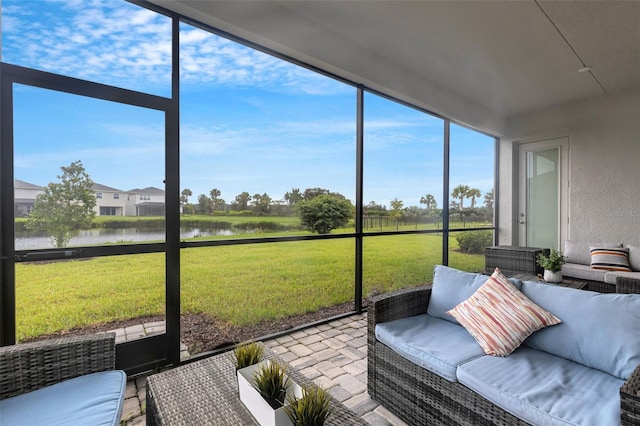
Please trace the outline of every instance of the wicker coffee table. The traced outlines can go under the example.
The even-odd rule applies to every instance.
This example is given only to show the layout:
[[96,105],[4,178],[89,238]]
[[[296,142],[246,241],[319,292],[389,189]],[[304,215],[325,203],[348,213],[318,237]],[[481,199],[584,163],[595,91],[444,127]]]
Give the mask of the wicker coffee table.
[[[233,352],[231,351],[148,377],[146,389],[146,425],[254,425],[258,424],[239,399]],[[367,423],[346,407],[332,398],[333,412],[327,420],[326,425],[367,425]],[[288,367],[291,378],[298,383],[307,385],[313,383],[294,369]],[[287,365],[278,356],[265,349],[265,357]]]

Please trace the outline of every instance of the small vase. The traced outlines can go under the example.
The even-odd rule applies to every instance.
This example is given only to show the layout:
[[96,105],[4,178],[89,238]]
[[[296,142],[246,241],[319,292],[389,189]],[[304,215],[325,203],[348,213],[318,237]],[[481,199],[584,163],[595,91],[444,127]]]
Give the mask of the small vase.
[[560,271],[556,272],[552,272],[548,270],[544,270],[544,279],[546,282],[553,283],[558,283],[562,281],[563,279],[562,272]]

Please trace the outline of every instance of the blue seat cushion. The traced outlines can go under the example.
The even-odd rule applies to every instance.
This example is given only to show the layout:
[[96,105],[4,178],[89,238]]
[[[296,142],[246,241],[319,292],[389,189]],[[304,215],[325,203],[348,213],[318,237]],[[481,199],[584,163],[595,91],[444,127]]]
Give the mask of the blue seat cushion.
[[439,318],[435,318],[427,314],[423,314],[376,325],[375,332],[377,340],[385,344],[402,356],[420,366],[452,382],[457,381],[456,370],[461,363],[484,355],[483,350],[469,333],[461,326]]
[[480,394],[490,401],[523,420],[536,425],[594,425],[603,426],[620,424],[620,407],[619,390],[624,381],[614,376],[553,355],[522,346],[508,357],[499,357],[485,356],[461,365],[458,369],[459,382]]
[[24,394],[13,397],[0,401],[0,422],[2,426],[25,425],[119,425],[123,407],[126,379],[126,375],[123,371],[115,370],[89,374],[65,381]]

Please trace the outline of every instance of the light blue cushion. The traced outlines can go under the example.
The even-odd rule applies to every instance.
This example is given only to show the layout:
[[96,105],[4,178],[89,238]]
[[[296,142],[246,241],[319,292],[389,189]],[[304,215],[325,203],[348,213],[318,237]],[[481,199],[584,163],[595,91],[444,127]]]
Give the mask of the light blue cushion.
[[407,359],[424,368],[450,381],[457,381],[456,374],[456,368],[462,363],[485,354],[476,341],[462,326],[423,314],[376,325],[375,334],[377,339]]
[[[473,295],[478,288],[486,282],[489,277],[486,275],[461,271],[456,269],[441,265],[435,265],[434,272],[433,285],[427,311],[429,315],[459,324],[455,318],[445,313],[450,310]],[[520,290],[521,285],[520,280],[511,278],[508,280]]]
[[640,363],[640,294],[606,294],[568,288],[534,282],[523,282],[522,292],[535,303],[563,320],[561,324],[538,331],[528,338],[524,344],[602,371],[626,380]]
[[534,425],[578,425],[611,426],[620,424],[620,406],[619,389],[625,381],[602,372],[544,352],[525,347],[521,347],[508,357],[497,357],[485,356],[461,365],[458,369],[458,378],[461,383],[482,395],[487,399],[518,417]]
[[126,380],[126,374],[122,371],[117,370],[90,374],[65,381],[34,391],[0,401],[0,422],[1,426],[45,425],[49,426],[58,425],[119,425],[122,412]]

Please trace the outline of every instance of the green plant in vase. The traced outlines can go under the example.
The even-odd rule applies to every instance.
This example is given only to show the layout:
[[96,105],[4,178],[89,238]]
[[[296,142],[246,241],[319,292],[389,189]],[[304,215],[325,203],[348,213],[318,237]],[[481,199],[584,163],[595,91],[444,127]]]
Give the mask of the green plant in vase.
[[330,404],[331,397],[325,389],[321,388],[304,388],[302,398],[289,397],[287,406],[284,407],[287,414],[294,426],[322,426],[332,411]]
[[259,366],[254,376],[255,385],[261,395],[269,404],[273,409],[277,409],[283,406],[285,403],[287,389],[290,384],[290,380],[287,375],[285,370],[278,362],[270,361]]
[[560,252],[552,248],[549,255],[547,256],[542,253],[538,254],[537,259],[538,265],[545,269],[555,273],[561,270],[563,265],[566,261],[566,257]]
[[548,282],[555,283],[561,282],[563,278],[561,273],[562,265],[566,262],[566,258],[563,254],[552,248],[548,256],[541,253],[537,255],[537,262],[544,270],[544,280]]
[[235,361],[236,370],[250,366],[258,363],[262,361],[264,356],[264,347],[256,342],[248,342],[237,345],[234,349]]

